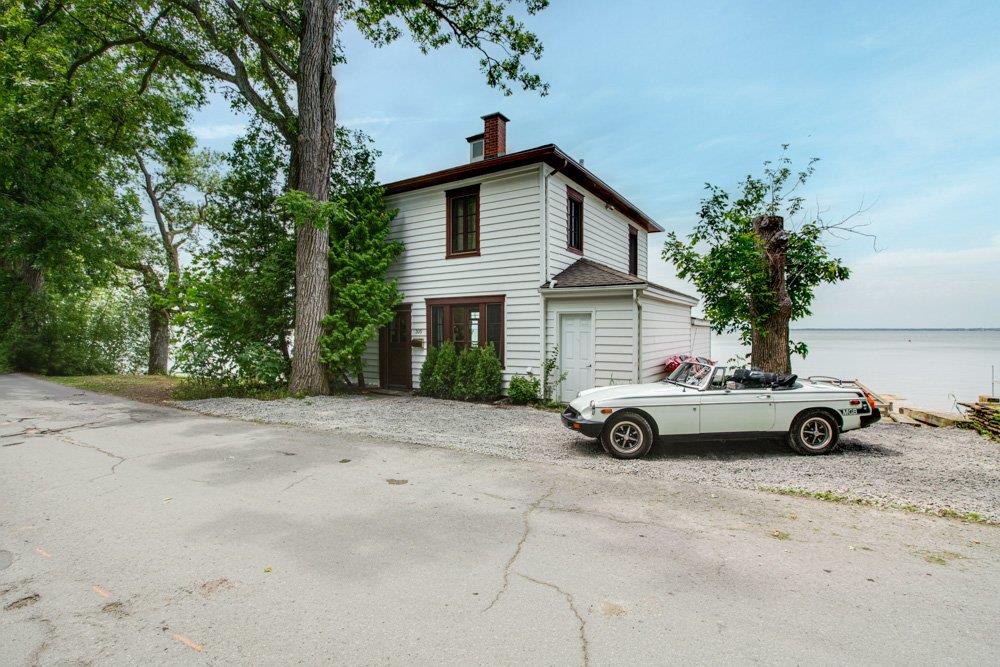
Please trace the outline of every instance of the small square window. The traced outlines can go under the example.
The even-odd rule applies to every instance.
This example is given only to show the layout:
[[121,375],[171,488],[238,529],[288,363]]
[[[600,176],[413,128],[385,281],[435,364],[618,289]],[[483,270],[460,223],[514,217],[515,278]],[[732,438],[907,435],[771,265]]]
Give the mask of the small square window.
[[470,141],[470,162],[481,161],[484,157],[484,139],[479,139],[477,140]]

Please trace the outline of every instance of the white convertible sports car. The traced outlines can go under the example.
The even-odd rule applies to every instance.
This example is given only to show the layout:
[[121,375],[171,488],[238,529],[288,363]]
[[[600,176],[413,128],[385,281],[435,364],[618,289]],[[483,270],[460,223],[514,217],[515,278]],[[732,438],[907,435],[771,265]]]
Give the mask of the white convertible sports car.
[[795,375],[783,375],[690,361],[680,364],[663,382],[603,387],[581,391],[562,414],[562,421],[567,428],[599,439],[608,455],[624,459],[640,458],[648,452],[656,439],[663,437],[716,440],[783,435],[794,452],[805,455],[826,454],[837,448],[839,433],[868,426],[878,421],[881,416],[871,396],[853,387],[799,380]]

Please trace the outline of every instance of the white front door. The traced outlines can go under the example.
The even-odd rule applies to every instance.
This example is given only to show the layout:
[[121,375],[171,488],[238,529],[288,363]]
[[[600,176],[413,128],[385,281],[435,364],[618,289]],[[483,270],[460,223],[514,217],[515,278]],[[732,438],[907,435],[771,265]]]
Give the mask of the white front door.
[[567,375],[561,386],[561,399],[566,402],[574,399],[579,391],[593,387],[593,344],[592,319],[590,314],[562,314],[560,318],[560,336],[559,340],[560,370]]

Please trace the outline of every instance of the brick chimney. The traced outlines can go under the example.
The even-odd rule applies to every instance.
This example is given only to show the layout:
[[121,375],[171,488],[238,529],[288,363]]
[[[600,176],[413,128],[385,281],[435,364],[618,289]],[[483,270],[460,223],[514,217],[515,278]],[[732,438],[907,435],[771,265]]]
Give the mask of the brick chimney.
[[496,158],[505,155],[506,151],[506,123],[510,120],[501,113],[497,112],[483,116],[484,126],[484,152],[483,159],[487,160]]

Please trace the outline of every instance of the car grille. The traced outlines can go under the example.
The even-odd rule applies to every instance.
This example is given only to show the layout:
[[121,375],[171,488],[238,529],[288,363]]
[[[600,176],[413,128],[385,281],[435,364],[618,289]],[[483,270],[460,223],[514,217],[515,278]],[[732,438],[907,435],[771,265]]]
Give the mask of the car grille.
[[562,414],[562,416],[568,419],[575,419],[579,417],[579,412],[569,405]]

